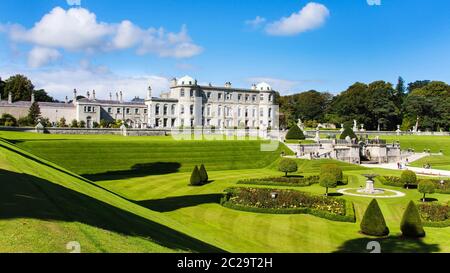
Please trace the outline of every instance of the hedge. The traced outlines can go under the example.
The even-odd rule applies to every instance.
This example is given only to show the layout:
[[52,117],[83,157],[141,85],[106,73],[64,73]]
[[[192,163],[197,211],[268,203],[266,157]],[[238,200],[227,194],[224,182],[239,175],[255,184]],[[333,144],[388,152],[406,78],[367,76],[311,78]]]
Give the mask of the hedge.
[[319,176],[310,176],[308,177],[297,178],[289,177],[271,177],[255,179],[247,179],[238,181],[237,184],[250,184],[256,185],[279,186],[283,186],[304,187],[319,183]]
[[[444,187],[441,186],[440,183],[441,180],[431,179],[423,179],[419,178],[418,177],[417,182],[414,186],[419,185],[417,184],[425,180],[429,180],[433,182],[435,185],[435,193],[448,194],[450,194],[450,180],[445,180]],[[379,179],[380,182],[384,185],[398,187],[403,187],[406,185],[401,181],[400,177],[394,176],[380,176],[375,179]]]

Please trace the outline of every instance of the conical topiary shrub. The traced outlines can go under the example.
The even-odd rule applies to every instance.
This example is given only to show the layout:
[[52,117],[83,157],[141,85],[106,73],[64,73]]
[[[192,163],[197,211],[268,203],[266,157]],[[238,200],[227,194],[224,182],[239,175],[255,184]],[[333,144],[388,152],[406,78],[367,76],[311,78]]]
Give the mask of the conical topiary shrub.
[[304,140],[305,138],[305,137],[301,129],[296,125],[293,125],[288,131],[285,138],[291,140]]
[[204,164],[201,164],[199,171],[200,177],[202,184],[206,184],[208,181],[209,180],[207,172],[205,167]]
[[417,208],[417,207],[413,201],[410,201],[403,215],[400,228],[404,237],[412,237],[416,238],[425,236],[425,234],[419,212]]
[[197,167],[196,165],[191,174],[190,180],[190,184],[194,186],[198,186],[203,184],[202,183],[198,166]]
[[348,135],[350,138],[351,139],[358,139],[355,133],[352,128],[350,123],[345,123],[344,125],[344,129],[339,138],[341,139],[345,139]]
[[362,221],[360,225],[361,229],[361,232],[367,235],[378,236],[385,236],[389,234],[389,230],[387,226],[383,215],[375,198],[370,203],[365,212]]

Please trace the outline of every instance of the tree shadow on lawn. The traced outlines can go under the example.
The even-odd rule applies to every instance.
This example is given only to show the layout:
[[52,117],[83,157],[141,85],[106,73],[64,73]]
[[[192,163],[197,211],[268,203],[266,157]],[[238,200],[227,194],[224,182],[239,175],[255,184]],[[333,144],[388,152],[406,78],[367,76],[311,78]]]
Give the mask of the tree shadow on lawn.
[[167,212],[172,211],[183,208],[196,206],[198,205],[212,203],[220,203],[220,200],[223,196],[223,194],[207,194],[203,195],[190,195],[174,197],[169,197],[161,199],[148,200],[135,202],[140,205],[155,211],[162,212]]
[[18,173],[0,169],[0,219],[31,218],[45,220],[72,222],[77,222],[130,236],[137,236],[147,238],[162,246],[172,249],[197,252],[223,252],[223,250],[165,226],[116,207],[86,195],[31,175]]
[[108,171],[103,173],[91,174],[83,174],[82,176],[92,181],[118,180],[124,180],[122,179],[141,177],[152,175],[161,175],[179,172],[181,164],[177,162],[153,162],[151,163],[141,163],[133,165],[130,170]]
[[437,252],[441,249],[438,244],[427,244],[421,239],[415,239],[407,238],[400,236],[389,236],[385,238],[360,238],[346,241],[334,253],[368,253],[372,251],[372,248],[367,249],[368,243],[372,241],[376,241],[380,243],[381,249],[381,253],[426,253]]

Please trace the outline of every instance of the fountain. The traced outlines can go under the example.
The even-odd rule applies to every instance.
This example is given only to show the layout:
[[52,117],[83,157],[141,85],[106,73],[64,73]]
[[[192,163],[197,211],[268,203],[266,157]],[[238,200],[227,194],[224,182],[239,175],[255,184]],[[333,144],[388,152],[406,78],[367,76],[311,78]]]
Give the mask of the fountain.
[[379,175],[375,174],[363,174],[363,176],[367,178],[366,183],[366,187],[357,191],[357,192],[361,193],[372,194],[377,194],[384,193],[384,190],[380,189],[375,189],[374,186],[374,178]]

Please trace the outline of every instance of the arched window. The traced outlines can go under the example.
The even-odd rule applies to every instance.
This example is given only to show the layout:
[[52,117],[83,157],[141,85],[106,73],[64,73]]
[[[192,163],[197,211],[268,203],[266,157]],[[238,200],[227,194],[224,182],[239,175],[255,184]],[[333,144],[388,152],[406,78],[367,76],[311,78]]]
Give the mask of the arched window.
[[268,111],[268,117],[271,118],[272,114],[272,108],[269,108]]
[[175,106],[173,103],[171,106],[171,115],[175,115]]
[[156,104],[155,109],[155,115],[159,115],[160,113],[160,105],[158,104]]
[[163,110],[163,115],[167,115],[168,113],[168,106],[169,105],[165,104]]

